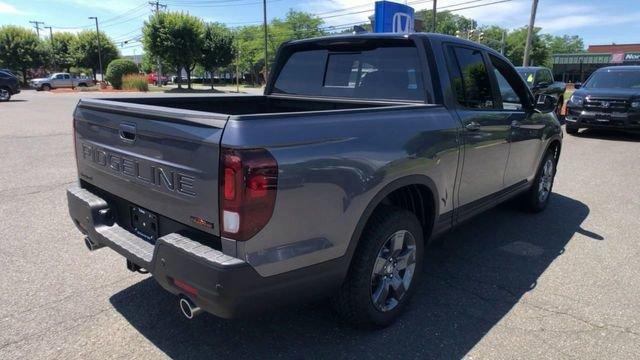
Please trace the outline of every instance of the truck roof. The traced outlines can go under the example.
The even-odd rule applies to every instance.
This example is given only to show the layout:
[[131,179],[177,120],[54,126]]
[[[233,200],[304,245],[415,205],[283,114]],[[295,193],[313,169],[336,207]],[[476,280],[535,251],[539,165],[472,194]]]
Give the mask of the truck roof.
[[428,33],[421,32],[408,34],[398,33],[373,33],[347,34],[331,35],[298,40],[293,40],[283,44],[288,45],[318,44],[327,42],[352,41],[356,42],[356,41],[365,39],[370,40],[380,39],[381,40],[420,38],[427,39],[438,42],[443,42],[463,44],[479,47],[496,54],[500,55],[498,52],[491,48],[479,43],[449,35],[434,33]]

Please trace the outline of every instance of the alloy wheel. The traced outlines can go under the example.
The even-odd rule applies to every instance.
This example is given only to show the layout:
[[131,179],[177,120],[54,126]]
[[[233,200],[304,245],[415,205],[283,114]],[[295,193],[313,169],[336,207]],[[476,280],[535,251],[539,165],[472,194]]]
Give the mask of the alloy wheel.
[[385,242],[379,251],[372,270],[371,279],[371,299],[375,307],[380,311],[384,312],[392,310],[397,307],[411,285],[415,270],[416,260],[416,241],[414,236],[407,230],[399,230],[391,235]]
[[554,163],[553,159],[548,158],[543,167],[539,182],[538,189],[538,198],[541,203],[545,201],[548,197],[550,193],[553,182],[554,170]]

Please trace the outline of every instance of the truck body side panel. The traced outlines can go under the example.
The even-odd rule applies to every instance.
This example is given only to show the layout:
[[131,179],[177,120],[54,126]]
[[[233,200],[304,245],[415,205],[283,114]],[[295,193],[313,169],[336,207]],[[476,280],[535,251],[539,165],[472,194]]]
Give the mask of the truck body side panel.
[[439,215],[454,210],[452,201],[459,154],[459,122],[445,107],[417,105],[403,109],[382,109],[359,112],[289,116],[272,115],[250,120],[228,120],[221,146],[246,148],[265,147],[277,160],[279,169],[278,190],[274,213],[266,227],[250,240],[237,243],[238,257],[244,259],[263,276],[274,275],[344,256],[356,226],[373,197],[386,185],[395,180],[408,176],[422,175],[432,180],[438,190],[436,207]]

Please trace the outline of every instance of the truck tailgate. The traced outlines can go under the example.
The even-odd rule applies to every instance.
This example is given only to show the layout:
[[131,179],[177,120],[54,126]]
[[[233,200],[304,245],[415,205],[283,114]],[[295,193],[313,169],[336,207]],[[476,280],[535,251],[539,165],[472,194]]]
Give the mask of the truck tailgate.
[[218,193],[219,147],[227,115],[216,114],[102,100],[81,100],[74,114],[76,154],[80,179],[138,206],[209,233],[219,235]]

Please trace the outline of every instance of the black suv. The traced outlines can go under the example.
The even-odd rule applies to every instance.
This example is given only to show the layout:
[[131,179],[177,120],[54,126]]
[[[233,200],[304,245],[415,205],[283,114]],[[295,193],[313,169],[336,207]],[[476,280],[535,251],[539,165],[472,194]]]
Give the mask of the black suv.
[[516,67],[516,69],[520,75],[525,81],[535,96],[542,94],[553,96],[557,102],[556,114],[561,118],[561,111],[564,104],[564,95],[566,88],[566,84],[563,82],[554,81],[552,73],[550,69],[545,67]]
[[578,86],[578,90],[573,93],[567,105],[566,130],[568,134],[576,134],[580,128],[601,128],[630,130],[635,129],[640,129],[640,66],[613,66],[599,69],[592,74],[582,86]]
[[20,91],[20,86],[18,78],[14,75],[8,71],[0,70],[0,102],[9,101],[12,95],[18,94]]

